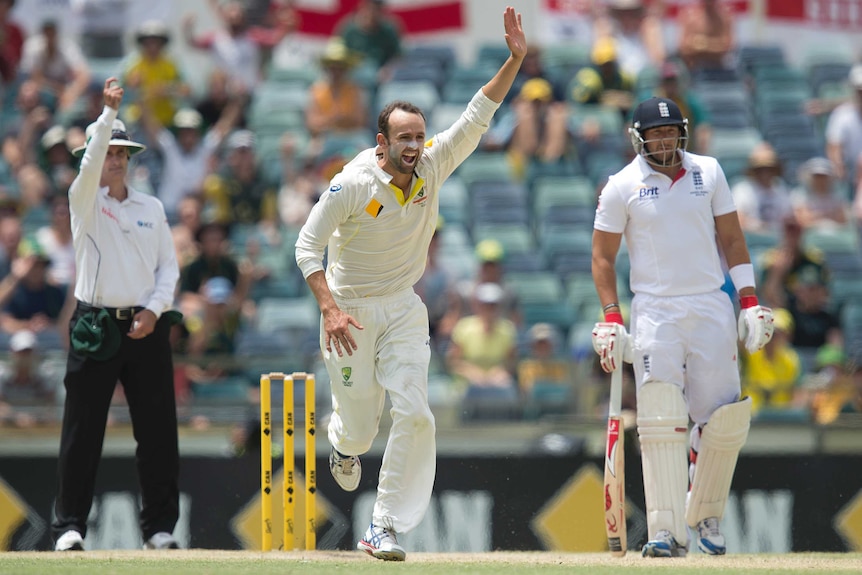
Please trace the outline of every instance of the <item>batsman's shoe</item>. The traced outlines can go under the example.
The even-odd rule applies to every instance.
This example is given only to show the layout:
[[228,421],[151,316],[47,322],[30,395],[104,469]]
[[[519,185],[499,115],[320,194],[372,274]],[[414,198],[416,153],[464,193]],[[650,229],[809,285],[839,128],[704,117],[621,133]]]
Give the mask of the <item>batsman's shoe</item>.
[[58,538],[55,544],[55,551],[82,551],[84,550],[82,534],[76,530],[68,530]]
[[647,557],[685,557],[687,552],[686,547],[680,544],[668,530],[661,530],[656,533],[655,539],[648,541],[643,547],[642,552],[642,556]]
[[710,517],[699,522],[696,527],[697,533],[697,547],[704,553],[711,555],[722,555],[726,554],[726,544],[724,536],[720,533],[719,526],[719,520],[715,517]]
[[151,550],[156,550],[179,549],[179,545],[175,538],[170,533],[164,532],[157,532],[146,541],[144,545],[144,549]]
[[403,547],[398,544],[395,532],[388,529],[370,524],[364,536],[357,544],[357,549],[363,551],[376,558],[387,561],[404,561],[406,558],[406,553]]
[[331,473],[337,484],[344,490],[350,492],[355,491],[358,487],[361,477],[361,463],[358,456],[344,456],[338,452],[335,448],[332,447],[329,458],[329,465]]

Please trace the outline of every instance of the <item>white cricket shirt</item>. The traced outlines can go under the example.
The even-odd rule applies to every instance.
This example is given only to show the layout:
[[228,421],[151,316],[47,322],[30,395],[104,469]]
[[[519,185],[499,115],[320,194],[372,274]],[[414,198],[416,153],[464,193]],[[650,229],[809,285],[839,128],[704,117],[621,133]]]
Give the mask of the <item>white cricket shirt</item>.
[[720,288],[725,282],[716,241],[715,217],[736,211],[726,178],[716,159],[685,152],[683,156],[682,170],[675,181],[654,170],[640,154],[621,171],[611,177],[601,193],[596,213],[594,228],[601,231],[624,234],[631,264],[630,285],[632,292],[663,296],[674,296],[706,293]]
[[499,105],[479,90],[458,120],[448,129],[426,141],[424,152],[415,169],[412,183],[405,201],[399,189],[391,185],[391,176],[378,166],[374,147],[361,152],[333,179],[329,188],[314,207],[300,232],[296,245],[296,260],[305,278],[322,268],[324,249],[328,246],[328,266],[326,276],[329,288],[335,296],[347,299],[388,295],[410,288],[419,280],[425,268],[428,247],[437,222],[439,203],[438,191],[445,180],[474,150]]
[[179,273],[173,242],[162,204],[158,199],[128,188],[128,197],[122,203],[109,196],[107,187],[100,187],[101,174],[111,136],[112,123],[118,113],[106,105],[97,122],[97,128],[84,152],[79,173],[69,189],[71,218],[77,275],[75,297],[80,301],[98,307],[123,307],[142,306],[154,312],[158,317],[172,305],[174,292]]

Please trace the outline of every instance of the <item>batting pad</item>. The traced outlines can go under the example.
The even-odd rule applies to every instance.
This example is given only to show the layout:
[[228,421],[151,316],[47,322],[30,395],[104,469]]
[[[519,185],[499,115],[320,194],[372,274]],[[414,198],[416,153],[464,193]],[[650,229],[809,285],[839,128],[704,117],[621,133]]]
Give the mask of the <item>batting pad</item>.
[[739,452],[746,441],[750,425],[751,413],[751,398],[747,397],[745,399],[719,407],[712,415],[702,431],[695,470],[686,517],[688,525],[695,527],[701,520],[711,517],[722,518],[728,497],[731,483]]
[[654,539],[657,532],[664,529],[669,530],[680,544],[687,545],[688,535],[685,519],[685,501],[688,488],[688,410],[682,391],[678,386],[669,383],[655,382],[646,384],[639,390],[637,423],[641,448],[649,539]]

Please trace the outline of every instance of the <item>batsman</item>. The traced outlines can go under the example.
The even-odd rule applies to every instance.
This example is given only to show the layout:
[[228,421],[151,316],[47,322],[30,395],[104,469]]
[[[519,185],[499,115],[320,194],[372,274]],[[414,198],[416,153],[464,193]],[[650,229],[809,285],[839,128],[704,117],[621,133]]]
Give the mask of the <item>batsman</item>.
[[[672,99],[650,98],[637,105],[629,131],[636,158],[608,180],[600,195],[595,219],[592,249],[592,272],[606,321],[597,323],[592,334],[594,348],[606,373],[621,369],[623,361],[633,363],[637,393],[637,424],[641,450],[649,538],[641,551],[644,557],[684,557],[689,549],[689,526],[700,550],[711,555],[725,555],[726,545],[720,526],[739,452],[747,438],[751,414],[751,399],[740,397],[737,336],[749,353],[757,350],[771,339],[773,331],[772,311],[757,302],[754,270],[726,178],[716,159],[687,152],[688,122]],[[624,326],[618,298],[615,261],[624,235],[631,263],[629,282],[632,293],[630,335]],[[737,320],[734,299],[721,289],[725,282],[725,264],[738,296],[739,315]]]

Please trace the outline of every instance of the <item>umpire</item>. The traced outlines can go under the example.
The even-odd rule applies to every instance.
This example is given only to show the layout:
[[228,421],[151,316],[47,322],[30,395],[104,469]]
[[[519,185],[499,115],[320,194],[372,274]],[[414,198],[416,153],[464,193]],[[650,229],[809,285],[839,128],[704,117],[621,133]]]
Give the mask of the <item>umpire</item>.
[[58,490],[52,527],[56,551],[82,550],[109,409],[117,380],[123,385],[137,445],[136,462],[142,497],[140,524],[146,549],[178,548],[172,533],[179,515],[178,471],[179,467],[177,424],[169,330],[177,312],[169,312],[179,272],[170,231],[161,201],[127,187],[125,182],[130,156],[146,149],[143,145],[130,140],[122,122],[116,119],[124,91],[114,78],[107,79],[103,91],[105,106],[97,121],[86,128],[86,144],[72,152],[77,156],[83,155],[80,170],[69,191],[77,276],[75,290],[77,307],[70,323],[70,344],[65,381],[66,395],[58,467]]

